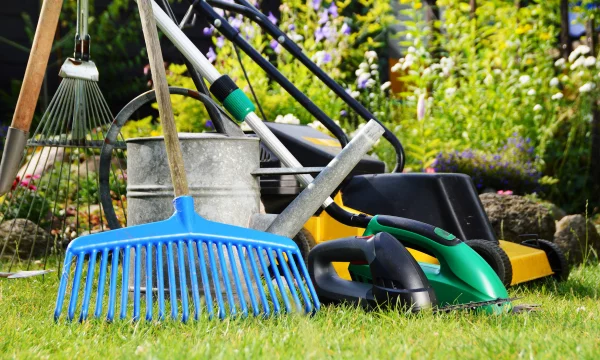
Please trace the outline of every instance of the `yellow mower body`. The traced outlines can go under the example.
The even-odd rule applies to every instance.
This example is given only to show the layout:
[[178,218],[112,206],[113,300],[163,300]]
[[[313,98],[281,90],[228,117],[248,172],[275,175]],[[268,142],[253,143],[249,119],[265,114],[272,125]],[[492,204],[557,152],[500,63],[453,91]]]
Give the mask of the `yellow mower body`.
[[[506,241],[500,240],[500,247],[506,252],[512,265],[513,273],[511,285],[517,284],[553,275],[554,274],[549,263],[546,253],[542,250]],[[314,216],[306,223],[304,227],[311,235],[317,244],[326,241],[351,236],[362,236],[364,229],[352,227],[342,224],[334,219],[324,211],[318,216]],[[437,259],[421,252],[412,249],[408,249],[418,262],[438,264]],[[350,275],[348,271],[348,267],[349,263],[333,263],[335,269],[340,277],[350,280]],[[359,212],[342,204],[341,196],[339,193],[333,200],[339,205],[347,211],[355,213]]]

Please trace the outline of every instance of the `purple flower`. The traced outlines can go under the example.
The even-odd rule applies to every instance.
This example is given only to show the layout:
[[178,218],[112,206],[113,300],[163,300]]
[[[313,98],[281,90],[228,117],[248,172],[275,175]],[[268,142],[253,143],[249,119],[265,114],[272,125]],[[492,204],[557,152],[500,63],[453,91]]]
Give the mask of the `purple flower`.
[[237,18],[231,18],[229,21],[232,27],[239,31],[239,30],[243,23],[241,19]]
[[281,51],[281,49],[278,42],[276,40],[272,40],[270,43],[270,47],[275,51],[275,53],[279,54]]
[[347,111],[345,110],[341,110],[340,113],[340,115],[344,117],[347,116]]
[[216,57],[217,55],[214,50],[213,47],[209,47],[209,49],[207,53],[206,54],[208,61],[212,63],[216,60]]
[[212,34],[214,30],[215,29],[211,26],[212,27],[205,27],[203,30],[203,35],[208,36],[212,35]]
[[288,27],[288,28],[290,31],[294,31],[296,28],[297,27],[293,24],[290,24]]
[[345,23],[344,22],[340,29],[340,32],[345,35],[349,35],[351,32],[351,28]]
[[268,18],[273,24],[277,24],[278,20],[277,19],[272,13],[273,12],[269,12]]
[[315,32],[315,41],[318,42],[325,38],[325,35],[322,28],[319,27]]
[[211,120],[207,120],[205,124],[206,127],[209,128],[214,128],[213,122]]
[[225,38],[222,36],[220,36],[217,38],[216,45],[218,48],[222,48],[224,45]]
[[321,25],[325,23],[329,20],[329,16],[327,10],[322,10],[319,15],[319,19],[318,23]]
[[332,60],[332,56],[328,53],[324,53],[322,60],[322,63],[327,63],[331,61]]
[[312,0],[312,6],[315,11],[319,9],[321,5],[321,1],[323,0]]
[[338,16],[338,9],[334,2],[333,1],[328,9],[329,14],[334,18],[337,18]]
[[328,24],[324,26],[323,26],[322,30],[323,34],[327,40],[334,42],[336,40],[337,36],[335,29]]

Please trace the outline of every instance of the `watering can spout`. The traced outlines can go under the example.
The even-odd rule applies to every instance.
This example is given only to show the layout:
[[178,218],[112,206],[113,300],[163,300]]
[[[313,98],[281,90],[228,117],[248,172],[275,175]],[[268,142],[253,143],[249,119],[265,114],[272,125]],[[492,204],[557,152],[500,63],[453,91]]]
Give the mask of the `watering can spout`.
[[178,218],[182,223],[185,228],[191,232],[193,224],[197,221],[199,217],[195,213],[193,197],[185,195],[177,197],[173,200],[173,204],[175,209],[175,213],[174,216]]

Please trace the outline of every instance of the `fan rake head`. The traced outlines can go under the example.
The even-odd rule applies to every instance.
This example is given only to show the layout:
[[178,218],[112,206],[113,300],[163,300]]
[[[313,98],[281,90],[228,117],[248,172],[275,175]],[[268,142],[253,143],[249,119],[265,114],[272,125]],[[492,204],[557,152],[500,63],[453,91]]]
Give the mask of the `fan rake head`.
[[[133,320],[140,320],[143,298],[145,298],[145,319],[151,321],[156,313],[159,320],[166,317],[165,295],[169,297],[171,318],[187,322],[191,312],[196,320],[202,316],[202,307],[208,317],[245,316],[250,312],[255,316],[300,311],[311,313],[318,310],[320,305],[298,247],[291,239],[271,234],[205,220],[194,212],[192,197],[183,196],[175,199],[175,214],[167,220],[81,237],[75,240],[68,246],[54,316],[58,321],[69,288],[70,297],[66,319],[72,320],[79,314],[79,321],[87,319],[91,304],[95,303],[93,317],[113,320],[117,311],[117,298],[120,297],[119,318],[126,319],[132,310]],[[105,289],[108,282],[108,301],[105,305]],[[127,305],[131,295],[134,309]]]

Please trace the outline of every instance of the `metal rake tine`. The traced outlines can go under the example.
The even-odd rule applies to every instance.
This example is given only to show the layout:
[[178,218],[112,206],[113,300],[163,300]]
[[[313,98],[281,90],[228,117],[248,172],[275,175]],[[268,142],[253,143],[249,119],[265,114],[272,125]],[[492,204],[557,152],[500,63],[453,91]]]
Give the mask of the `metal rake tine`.
[[196,244],[198,254],[199,266],[200,270],[203,289],[205,297],[205,302],[207,306],[207,310],[209,319],[213,319],[213,304],[212,297],[210,289],[210,285],[208,277],[206,263],[204,257],[204,252],[202,242],[198,241]]
[[253,289],[253,284],[250,277],[246,264],[246,259],[243,253],[244,249],[241,245],[237,245],[236,250],[240,263],[248,291],[254,315],[257,316],[260,312],[255,295]]
[[187,284],[185,268],[184,259],[184,252],[183,250],[184,242],[180,240],[175,244],[177,245],[178,261],[179,271],[180,289],[182,305],[182,322],[187,322],[189,315],[188,297],[187,290]]
[[134,294],[133,299],[134,297],[133,320],[135,321],[139,320],[140,315],[140,311],[141,283],[141,245],[139,244],[135,246],[134,263]]
[[265,249],[259,246],[257,249],[257,256],[260,264],[262,268],[265,279],[266,284],[272,299],[273,307],[273,311],[274,315],[279,314],[280,310],[280,306],[271,281],[269,272],[265,262],[263,256]]
[[167,250],[167,261],[169,284],[170,302],[171,300],[171,315],[172,319],[176,319],[178,314],[177,301],[176,288],[174,264],[174,260],[172,248],[172,242],[166,242]]
[[248,247],[248,252],[250,259],[250,263],[252,271],[254,275],[257,286],[257,290],[259,293],[260,298],[263,305],[263,311],[265,316],[269,316],[270,310],[263,287],[261,285],[261,277],[258,270],[256,265],[257,261],[254,256],[254,252],[257,251],[258,256],[258,250],[252,247]]
[[236,259],[234,256],[231,243],[229,242],[227,245],[227,251],[230,262],[237,293],[240,303],[241,310],[244,317],[247,317],[248,313],[248,308],[247,310],[246,302],[244,296],[244,292],[240,282],[238,271],[236,263]]
[[194,305],[194,319],[197,320],[199,319],[201,303],[200,304],[200,299],[198,283],[194,253],[195,243],[191,240],[187,240],[188,258],[188,262],[190,273],[190,280],[192,288],[192,297]]
[[84,252],[77,255],[77,263],[75,271],[75,274],[73,279],[72,292],[69,305],[68,314],[68,320],[72,320],[74,316],[76,309],[76,305],[78,297],[79,285],[80,287],[81,274],[85,256]]
[[163,321],[165,313],[164,288],[163,258],[163,244],[159,242],[156,247],[157,275],[158,302],[159,307],[158,310],[158,319]]
[[118,261],[120,254],[120,248],[116,247],[112,254],[111,273],[110,278],[109,299],[109,303],[107,315],[107,320],[111,322],[114,318],[116,303],[116,298],[118,275]]
[[108,262],[108,249],[104,249],[101,255],[101,259],[100,272],[99,276],[97,293],[96,304],[94,315],[94,317],[99,318],[102,312],[102,304],[104,293],[104,289],[105,285],[107,268]]
[[286,251],[287,256],[291,265],[291,269],[303,299],[305,303],[305,312],[310,313],[312,309],[312,302],[305,289],[304,282],[298,271],[297,267],[295,263],[296,262],[291,252],[290,251]]
[[127,305],[129,286],[128,287],[129,281],[129,272],[130,252],[131,248],[128,244],[124,249],[123,264],[122,284],[121,295],[121,300],[120,319],[124,319],[127,314]]
[[296,286],[300,286],[300,284],[296,284],[291,278],[290,273],[288,266],[288,261],[290,262],[294,261],[293,259],[288,257],[288,260],[286,261],[280,248],[276,250],[278,258],[279,263],[280,263],[288,286],[289,292],[290,292],[295,303],[296,303],[297,309],[301,309],[301,304],[296,291]]
[[61,314],[67,287],[69,279],[69,274],[71,263],[73,259],[73,255],[71,252],[67,252],[66,257],[64,263],[63,270],[60,283],[55,310],[54,319],[58,320]]
[[231,283],[229,279],[228,271],[222,248],[223,248],[223,243],[217,243],[217,252],[222,273],[226,292],[227,298],[230,306],[229,307],[230,314],[233,316],[237,313],[235,302],[232,292]]
[[83,321],[87,319],[88,312],[90,299],[92,291],[92,287],[94,275],[97,252],[95,249],[89,256],[88,265],[88,270],[84,292],[84,296],[82,306],[82,310],[80,316],[80,321]]
[[152,283],[153,283],[152,278],[153,271],[152,270],[152,245],[148,244],[146,247],[146,315],[145,317],[147,321],[152,321],[152,313],[153,301],[152,294],[153,290]]
[[291,306],[285,290],[285,288],[281,280],[281,276],[276,262],[273,256],[271,249],[267,249],[266,252],[272,269],[274,273],[276,282],[280,291],[280,295],[283,300],[287,313],[291,312]]
[[210,269],[213,279],[215,290],[215,295],[217,299],[218,307],[218,315],[221,320],[225,317],[224,303],[223,298],[221,292],[218,271],[215,261],[213,251],[214,251],[212,242],[207,242],[207,249],[209,261]]

